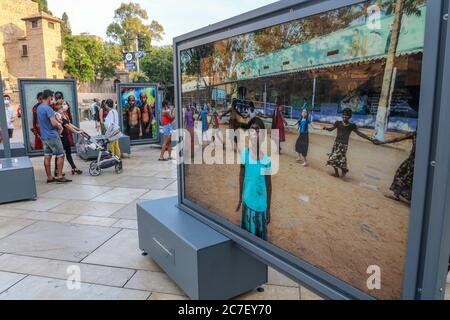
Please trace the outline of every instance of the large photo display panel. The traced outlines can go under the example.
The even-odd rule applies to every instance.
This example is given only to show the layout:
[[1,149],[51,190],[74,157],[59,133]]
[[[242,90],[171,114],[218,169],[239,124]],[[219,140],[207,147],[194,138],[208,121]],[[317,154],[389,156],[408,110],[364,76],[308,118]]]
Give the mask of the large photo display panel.
[[129,136],[132,143],[158,141],[159,137],[159,123],[158,118],[159,112],[157,109],[157,86],[152,84],[145,85],[133,84],[121,84],[118,86],[119,98],[119,113],[120,113],[122,129],[125,134]]
[[[37,117],[37,108],[42,102],[39,96],[44,90],[52,90],[55,94],[55,98],[51,105],[52,109],[57,104],[62,104],[67,106],[67,117],[75,126],[79,126],[78,111],[78,105],[76,89],[76,82],[72,80],[30,79],[20,79],[19,81],[21,104],[22,109],[24,141],[28,152],[32,155],[43,154],[43,144],[40,135],[40,129]],[[73,147],[76,142],[76,135],[70,135],[70,141]]]
[[[281,148],[258,156],[247,147],[223,151],[236,153],[237,164],[184,164],[184,195],[185,199],[241,228],[248,234],[268,242],[378,299],[401,299],[403,293],[415,160],[427,0],[387,1],[368,1],[181,51],[180,56],[182,90],[181,103],[184,129],[193,134],[192,142],[201,141],[204,149],[210,141],[226,140],[226,129],[255,131],[263,126],[269,131],[277,129]],[[369,276],[380,271],[382,285],[377,287],[377,279],[370,285]],[[277,173],[267,175],[275,158],[279,161]],[[219,139],[214,139],[203,133],[210,129]],[[265,170],[264,179],[257,174]]]

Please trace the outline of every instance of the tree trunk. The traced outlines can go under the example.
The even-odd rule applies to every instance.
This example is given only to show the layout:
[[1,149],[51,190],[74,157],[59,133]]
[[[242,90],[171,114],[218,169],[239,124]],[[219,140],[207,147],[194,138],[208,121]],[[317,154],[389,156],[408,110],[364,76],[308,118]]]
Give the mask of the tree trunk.
[[396,54],[402,22],[402,17],[405,0],[396,0],[394,20],[392,26],[391,41],[386,60],[385,70],[379,104],[375,128],[374,137],[380,141],[385,141],[385,134],[389,108],[390,110],[389,102],[391,94],[391,88],[395,88],[392,86],[393,74],[395,63]]

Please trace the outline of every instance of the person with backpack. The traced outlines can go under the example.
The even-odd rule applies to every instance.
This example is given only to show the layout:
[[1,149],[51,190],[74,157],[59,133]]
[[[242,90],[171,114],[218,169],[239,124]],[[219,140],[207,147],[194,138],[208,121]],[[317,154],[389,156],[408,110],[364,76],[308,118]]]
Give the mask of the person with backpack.
[[[114,104],[113,100],[109,99],[105,102],[105,107],[108,112],[106,117],[104,121],[104,125],[107,132],[111,132],[120,131],[119,118],[118,112],[114,108]],[[112,141],[109,147],[110,148],[110,152],[115,155],[116,155],[120,160],[122,155],[120,147],[119,140],[114,140],[116,141]]]
[[92,102],[90,111],[91,115],[91,120],[95,122],[96,125],[99,120],[100,100],[97,98],[96,98],[93,100],[93,104]]

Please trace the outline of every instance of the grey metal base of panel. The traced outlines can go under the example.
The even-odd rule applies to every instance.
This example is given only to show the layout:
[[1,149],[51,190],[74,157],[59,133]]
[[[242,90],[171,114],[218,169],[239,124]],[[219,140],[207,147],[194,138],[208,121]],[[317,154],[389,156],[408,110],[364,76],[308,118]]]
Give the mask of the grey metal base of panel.
[[268,270],[267,266],[245,252],[229,239],[214,230],[181,210],[177,208],[178,198],[167,198],[138,204],[138,221],[140,249],[147,253],[192,300],[227,300],[253,290],[266,283],[268,279]]
[[129,156],[130,154],[131,156],[131,141],[129,136],[124,136],[120,138],[119,143],[120,148],[122,153]]
[[28,157],[21,157],[17,158],[12,158],[0,159],[0,204],[24,200],[36,199],[37,195],[34,171],[31,161]]
[[[16,157],[26,157],[27,155],[27,153],[24,144],[16,143],[12,143],[11,146],[11,155],[13,158]],[[4,158],[5,157],[4,152],[4,148],[3,144],[0,144],[0,158]]]
[[[131,146],[130,137],[126,136],[124,136],[120,138],[119,143],[120,148],[123,155],[131,155]],[[82,159],[86,161],[91,160],[96,160],[98,156],[98,152],[91,149],[88,149],[82,152],[77,152],[77,155]],[[103,136],[97,136],[92,138],[93,139],[100,139],[105,137]],[[107,154],[105,151],[105,155]]]

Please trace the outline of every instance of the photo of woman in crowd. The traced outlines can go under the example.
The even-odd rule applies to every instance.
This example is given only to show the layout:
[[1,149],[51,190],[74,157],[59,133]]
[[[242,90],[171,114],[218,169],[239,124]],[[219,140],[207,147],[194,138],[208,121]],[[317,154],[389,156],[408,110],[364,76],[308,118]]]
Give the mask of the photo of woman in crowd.
[[[353,115],[352,109],[344,109],[342,115],[342,121],[336,121],[333,127],[325,127],[322,129],[331,132],[337,129],[337,136],[331,153],[328,160],[327,165],[333,167],[334,171],[333,176],[345,178],[348,172],[349,172],[347,160],[347,155],[349,144],[350,135],[354,132],[354,133],[363,138],[372,142],[375,141],[365,134],[361,132],[356,124],[350,122]],[[338,173],[340,169],[342,174]]]
[[218,113],[217,110],[214,110],[215,109],[214,107],[210,121],[209,126],[212,127],[212,139],[215,144],[217,138],[219,144],[223,145],[223,140],[222,133],[220,129],[220,118]]
[[241,166],[239,178],[239,202],[236,210],[238,213],[242,208],[241,228],[247,231],[261,239],[268,241],[268,226],[271,220],[272,181],[271,174],[271,159],[261,151],[261,146],[264,142],[264,135],[260,135],[260,131],[265,130],[264,122],[259,118],[254,118],[249,122],[250,130],[250,147],[242,150],[241,157]]
[[202,128],[202,140],[204,141],[208,141],[208,136],[209,124],[210,124],[208,120],[209,112],[208,106],[205,104],[200,114],[200,116],[199,120],[201,120]]
[[307,159],[309,147],[309,126],[312,122],[309,113],[307,109],[303,109],[301,117],[297,124],[299,128],[299,136],[296,143],[296,152],[298,155],[297,162],[302,162],[302,165],[306,167],[308,164]]
[[191,149],[191,153],[192,157],[194,155],[195,131],[195,123],[194,119],[195,109],[190,105],[188,105],[185,111],[184,116],[184,128],[188,131],[190,136]]
[[272,119],[272,130],[278,130],[279,146],[279,152],[281,153],[282,150],[281,143],[286,141],[286,135],[285,126],[287,126],[288,125],[284,117],[280,100],[278,97],[276,101],[276,106]]

